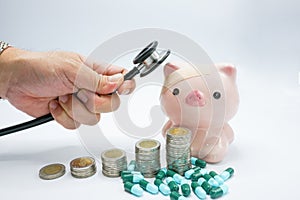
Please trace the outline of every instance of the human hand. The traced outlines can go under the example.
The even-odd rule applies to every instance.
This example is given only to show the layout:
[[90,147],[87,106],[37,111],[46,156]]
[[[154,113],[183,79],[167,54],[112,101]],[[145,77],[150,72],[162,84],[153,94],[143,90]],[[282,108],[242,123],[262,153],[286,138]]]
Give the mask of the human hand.
[[[77,127],[81,124],[94,125],[100,120],[100,114],[104,112],[110,112],[116,110],[120,104],[120,100],[118,94],[129,94],[135,89],[135,80],[124,81],[123,76],[126,72],[125,69],[112,65],[107,67],[91,63],[86,63],[84,58],[76,53],[66,52],[32,52],[10,47],[3,52],[0,57],[0,96],[6,99],[14,106],[18,109],[34,117],[38,117],[46,114],[51,113],[55,120],[66,128],[73,129]],[[119,93],[113,93],[116,89]]]

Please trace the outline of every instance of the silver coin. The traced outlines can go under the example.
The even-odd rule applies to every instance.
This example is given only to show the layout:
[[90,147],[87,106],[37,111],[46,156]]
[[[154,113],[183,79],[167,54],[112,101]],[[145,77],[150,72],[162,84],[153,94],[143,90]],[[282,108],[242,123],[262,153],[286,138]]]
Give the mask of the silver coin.
[[64,175],[65,173],[65,166],[63,164],[55,163],[56,164],[52,164],[42,167],[39,172],[39,177],[42,179],[46,180],[50,180],[58,178]]
[[76,178],[86,178],[91,176],[95,174],[97,170],[94,158],[90,157],[80,157],[75,159],[70,162],[71,175]]
[[125,151],[115,148],[114,149],[110,149],[103,152],[102,152],[101,156],[102,164],[102,174],[108,177],[118,177],[121,175],[121,171],[123,171],[127,169],[127,159]]
[[157,174],[161,167],[160,158],[160,146],[161,146],[159,141],[151,139],[143,139],[139,141],[135,144],[136,169],[139,171],[147,178],[151,178],[155,176]]
[[191,132],[189,129],[181,127],[174,127],[167,130],[166,143],[166,157],[167,165],[168,169],[170,169],[182,175],[191,167],[190,160],[190,148],[191,136]]

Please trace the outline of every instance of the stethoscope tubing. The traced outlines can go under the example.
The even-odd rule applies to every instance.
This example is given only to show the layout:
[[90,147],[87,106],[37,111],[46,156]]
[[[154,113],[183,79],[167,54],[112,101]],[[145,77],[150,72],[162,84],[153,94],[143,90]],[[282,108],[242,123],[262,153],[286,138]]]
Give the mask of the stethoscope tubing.
[[[0,129],[0,137],[6,135],[24,130],[40,125],[54,120],[54,119],[50,112],[49,114],[47,114],[37,118],[23,123]],[[136,64],[140,63],[141,64],[136,67],[135,67],[127,73],[124,76],[124,80],[130,80],[140,73],[140,69],[138,68],[142,65],[141,63],[154,52],[155,52],[158,43],[159,42],[155,41],[151,43],[140,52],[134,59],[134,64]],[[147,75],[160,65],[169,55],[170,54],[170,50],[168,50],[162,58],[155,63],[154,64],[151,68],[145,71],[144,74],[142,72],[141,77],[142,77]],[[112,94],[107,94],[110,95]]]

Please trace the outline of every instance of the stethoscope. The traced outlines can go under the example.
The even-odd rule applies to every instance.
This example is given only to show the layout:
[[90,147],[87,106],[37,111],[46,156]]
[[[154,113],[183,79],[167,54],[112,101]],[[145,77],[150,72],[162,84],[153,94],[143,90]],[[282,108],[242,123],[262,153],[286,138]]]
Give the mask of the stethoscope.
[[[157,51],[158,41],[154,41],[147,46],[134,58],[133,62],[136,66],[132,67],[134,68],[124,75],[124,80],[130,80],[136,76],[139,73],[141,78],[149,74],[153,71],[160,65],[161,65],[170,54],[170,50],[163,50],[159,52]],[[54,120],[54,119],[51,114],[47,114],[45,115],[37,118],[30,121],[12,126],[6,128],[0,129],[0,136],[8,135],[9,134],[23,130],[43,124],[51,121]]]

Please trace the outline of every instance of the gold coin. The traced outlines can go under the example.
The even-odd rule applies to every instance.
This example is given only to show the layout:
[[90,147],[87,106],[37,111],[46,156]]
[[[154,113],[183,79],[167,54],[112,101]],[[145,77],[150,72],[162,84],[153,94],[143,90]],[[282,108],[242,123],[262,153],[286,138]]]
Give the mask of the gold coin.
[[74,168],[84,168],[92,165],[93,163],[94,165],[94,159],[93,159],[89,157],[79,157],[81,158],[77,158],[71,161],[71,166]]
[[182,136],[188,134],[188,132],[185,128],[179,127],[173,127],[175,128],[170,128],[167,132],[172,135]]
[[42,179],[46,180],[50,180],[58,178],[64,175],[65,173],[65,166],[61,164],[55,163],[56,164],[52,164],[42,167],[39,172],[39,177]]
[[71,175],[76,178],[86,178],[91,176],[95,174],[97,170],[96,169],[96,165],[95,160],[91,157],[78,157],[80,158],[73,159],[70,163],[70,165]]
[[107,158],[118,158],[124,155],[124,152],[122,150],[116,149],[110,149],[112,150],[108,150],[103,153],[103,157],[104,156]]
[[145,148],[152,148],[157,146],[158,144],[156,141],[152,140],[144,140],[146,141],[141,141],[139,144],[140,147]]

